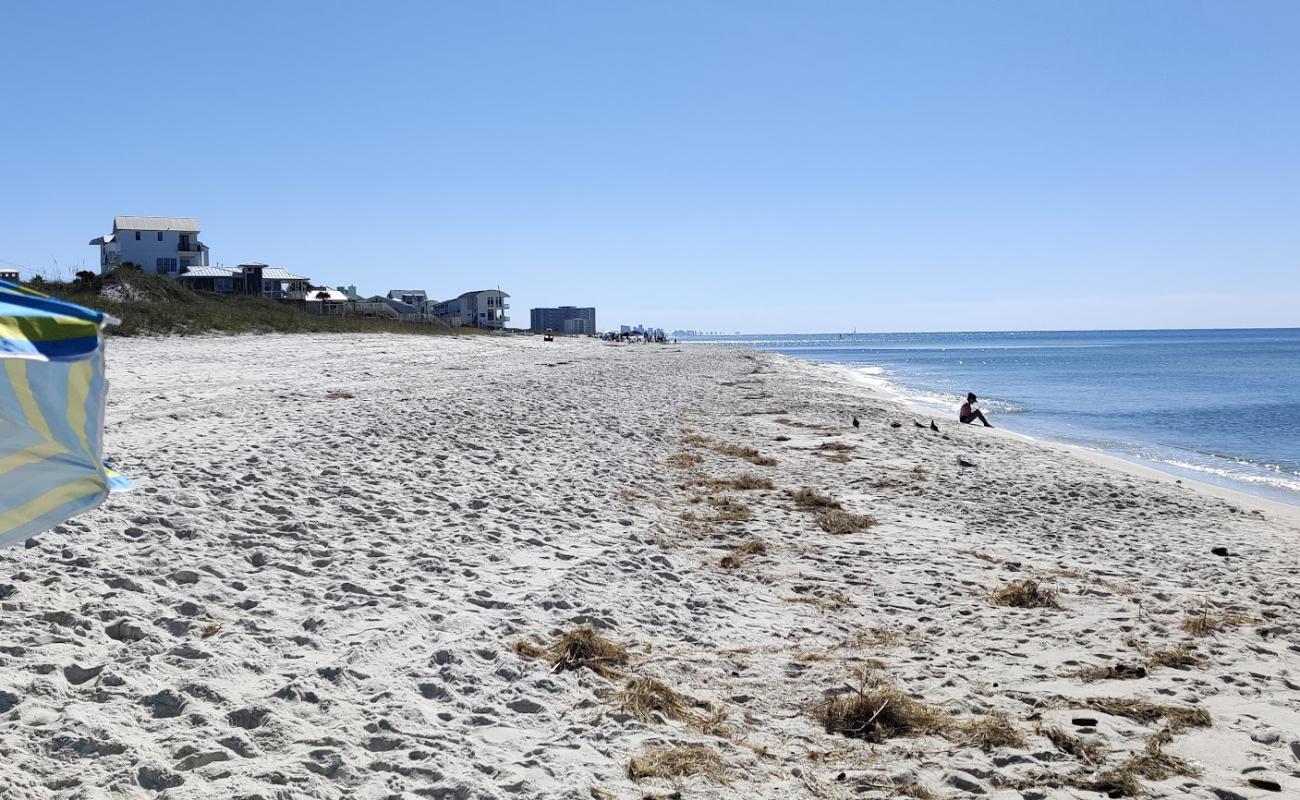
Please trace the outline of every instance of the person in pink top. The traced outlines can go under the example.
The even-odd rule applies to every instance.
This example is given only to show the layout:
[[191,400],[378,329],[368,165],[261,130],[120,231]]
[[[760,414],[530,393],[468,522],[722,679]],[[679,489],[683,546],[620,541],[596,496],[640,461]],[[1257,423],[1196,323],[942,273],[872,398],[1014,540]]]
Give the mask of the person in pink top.
[[985,427],[992,427],[985,417],[982,411],[974,407],[978,397],[973,393],[968,393],[967,400],[961,407],[959,411],[959,421],[964,424],[970,424],[976,420],[982,422]]

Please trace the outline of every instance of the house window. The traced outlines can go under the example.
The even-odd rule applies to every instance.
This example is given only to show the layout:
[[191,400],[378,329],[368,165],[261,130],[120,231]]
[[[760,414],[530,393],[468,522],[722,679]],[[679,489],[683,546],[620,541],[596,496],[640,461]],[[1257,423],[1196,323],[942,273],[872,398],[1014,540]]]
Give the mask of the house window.
[[178,259],[174,258],[166,258],[160,257],[156,259],[156,273],[174,273],[178,271]]
[[138,230],[134,233],[134,237],[136,241],[140,241],[141,239],[141,234]]
[[157,241],[161,242],[162,240],[163,242],[163,233],[161,232],[157,232]]

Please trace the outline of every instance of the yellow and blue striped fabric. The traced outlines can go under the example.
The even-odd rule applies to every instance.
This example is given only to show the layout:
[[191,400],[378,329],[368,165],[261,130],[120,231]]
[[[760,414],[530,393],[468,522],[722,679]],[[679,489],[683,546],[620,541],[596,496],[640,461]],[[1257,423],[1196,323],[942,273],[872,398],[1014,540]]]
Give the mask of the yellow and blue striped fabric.
[[0,280],[0,546],[12,544],[98,506],[110,491],[129,488],[129,480],[105,467],[102,460],[103,417],[107,387],[100,329],[113,320],[94,310],[49,298]]

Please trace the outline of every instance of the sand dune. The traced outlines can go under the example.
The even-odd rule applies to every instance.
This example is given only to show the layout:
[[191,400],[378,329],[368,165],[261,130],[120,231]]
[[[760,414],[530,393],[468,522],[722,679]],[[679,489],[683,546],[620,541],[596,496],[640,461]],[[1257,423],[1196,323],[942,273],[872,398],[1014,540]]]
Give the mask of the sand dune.
[[708,348],[473,338],[272,336],[110,342],[109,456],[140,488],[0,559],[0,798],[480,798],[1025,797],[1093,797],[1104,791],[1197,798],[1300,796],[1300,525],[1294,512],[1127,472],[1000,432],[940,422],[936,434],[883,392],[836,371],[765,354]]

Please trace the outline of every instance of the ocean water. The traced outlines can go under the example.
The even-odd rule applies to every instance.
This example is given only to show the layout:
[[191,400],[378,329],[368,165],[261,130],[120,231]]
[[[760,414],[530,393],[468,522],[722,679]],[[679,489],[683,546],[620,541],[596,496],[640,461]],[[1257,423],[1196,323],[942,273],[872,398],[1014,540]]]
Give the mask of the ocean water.
[[1300,505],[1300,329],[773,335],[702,337],[690,340],[777,351],[794,357],[848,365],[888,381],[903,397],[940,417],[953,417],[968,391],[975,391],[992,424],[1035,437],[1081,446],[1160,468],[1168,472]]

